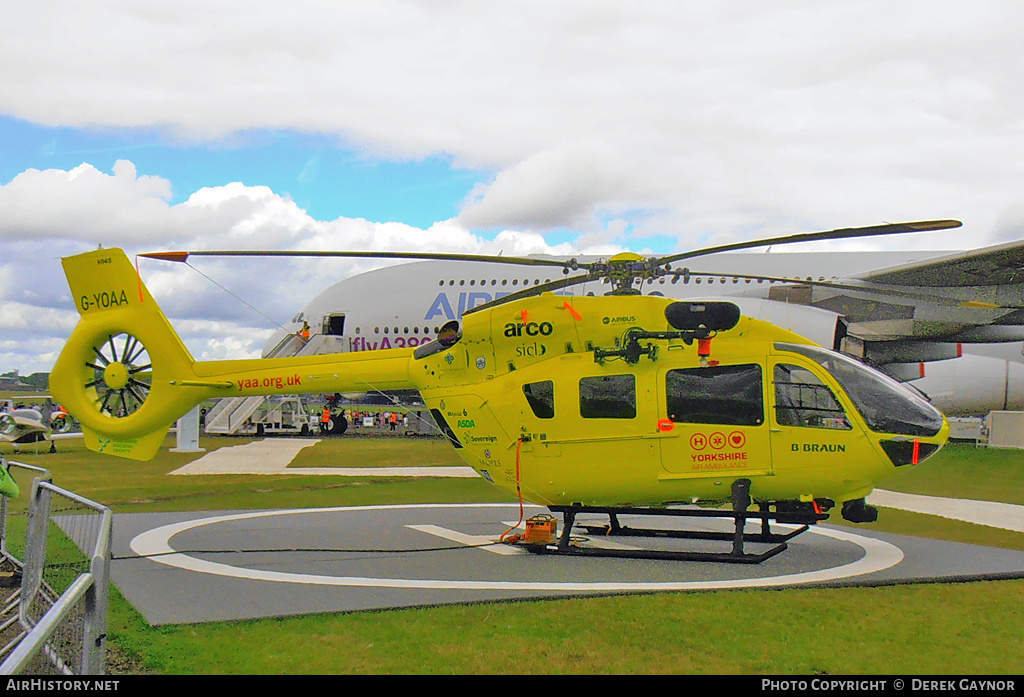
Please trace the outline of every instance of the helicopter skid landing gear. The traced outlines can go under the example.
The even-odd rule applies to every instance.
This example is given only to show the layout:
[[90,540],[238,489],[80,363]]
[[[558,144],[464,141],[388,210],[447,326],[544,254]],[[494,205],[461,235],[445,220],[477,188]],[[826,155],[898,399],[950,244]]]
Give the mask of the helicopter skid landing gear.
[[[751,502],[749,494],[750,480],[742,479],[732,483],[732,511],[714,510],[625,508],[579,506],[553,506],[549,509],[563,514],[563,528],[557,544],[528,545],[529,551],[541,554],[561,554],[582,556],[752,564],[758,564],[787,549],[789,540],[806,531],[809,525],[827,518],[825,514],[814,513],[798,514],[793,512],[771,513],[767,505],[759,504],[759,512],[747,512]],[[571,542],[571,533],[578,513],[596,513],[609,515],[609,526],[583,526],[588,534],[609,537],[641,537],[732,541],[731,552],[656,550],[582,547]],[[734,521],[734,532],[692,531],[625,527],[619,523],[618,515],[667,516],[685,518],[728,518]],[[771,532],[770,519],[801,524],[799,528],[783,534]],[[744,530],[746,519],[760,519],[762,523],[760,532],[748,533]],[[775,544],[768,549],[757,553],[745,551],[743,544],[747,543]]]

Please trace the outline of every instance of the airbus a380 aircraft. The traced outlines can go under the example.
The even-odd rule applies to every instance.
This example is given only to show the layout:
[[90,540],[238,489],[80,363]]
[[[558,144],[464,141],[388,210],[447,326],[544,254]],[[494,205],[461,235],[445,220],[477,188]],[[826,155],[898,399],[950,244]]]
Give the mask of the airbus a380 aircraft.
[[[1020,348],[1024,337],[1024,241],[960,253],[937,252],[723,253],[701,256],[690,273],[647,281],[642,292],[681,299],[726,297],[740,305],[744,313],[794,331],[826,347],[844,351],[917,386],[948,414],[984,413],[991,409],[1024,408],[1024,366]],[[442,325],[487,302],[562,277],[558,268],[461,261],[422,261],[386,267],[342,280],[317,296],[264,346],[264,356],[362,351],[418,345],[434,338]],[[526,322],[509,324],[506,331],[528,338],[521,350],[544,352],[545,325]],[[606,293],[610,287],[594,281],[558,291],[568,296]],[[609,317],[605,321],[629,326],[629,317]],[[307,326],[309,339],[301,336]]]

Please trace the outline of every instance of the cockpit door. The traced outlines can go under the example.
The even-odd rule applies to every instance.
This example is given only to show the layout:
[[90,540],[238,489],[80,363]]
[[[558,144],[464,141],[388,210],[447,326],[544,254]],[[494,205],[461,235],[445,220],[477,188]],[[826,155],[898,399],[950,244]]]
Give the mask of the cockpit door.
[[[867,461],[876,456],[863,430],[853,422],[848,407],[819,373],[817,366],[811,367],[796,359],[791,360],[783,358],[770,361],[771,378],[769,412],[772,456],[777,472],[793,473],[802,472],[809,489],[814,488],[814,482],[819,479],[826,481],[835,476],[830,467],[852,461]],[[810,489],[807,494],[816,495],[820,493]],[[821,476],[808,473],[817,471]]]

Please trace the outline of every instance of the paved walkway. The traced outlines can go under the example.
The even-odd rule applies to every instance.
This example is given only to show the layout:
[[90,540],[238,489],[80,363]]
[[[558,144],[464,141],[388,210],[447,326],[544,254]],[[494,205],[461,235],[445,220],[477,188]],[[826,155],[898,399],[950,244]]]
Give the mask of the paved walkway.
[[1024,506],[1011,504],[972,500],[947,498],[908,494],[883,490],[876,490],[866,499],[869,503],[880,507],[893,508],[919,513],[929,514],[962,521],[1024,533]]
[[350,468],[334,467],[292,468],[288,466],[301,450],[319,443],[319,439],[279,438],[268,438],[243,445],[222,447],[169,474],[176,475],[234,474],[249,475],[299,475],[373,477],[456,477],[467,478],[479,476],[471,467],[368,467]]

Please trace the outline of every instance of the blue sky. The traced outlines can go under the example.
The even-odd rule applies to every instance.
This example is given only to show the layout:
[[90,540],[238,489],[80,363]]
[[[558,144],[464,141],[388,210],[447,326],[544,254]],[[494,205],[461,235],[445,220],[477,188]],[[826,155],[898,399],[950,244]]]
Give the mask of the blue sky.
[[[166,248],[359,249],[519,254],[671,251],[772,235],[910,220],[957,218],[966,223],[960,231],[871,242],[881,249],[959,249],[1024,238],[1024,141],[1021,137],[1024,7],[1010,0],[825,3],[803,0],[703,3],[651,2],[636,6],[614,0],[464,2],[460,0],[294,1],[288,7],[223,0],[180,0],[172,6],[114,1],[40,0],[8,8],[0,34],[0,329],[0,370],[48,371],[76,320],[58,258],[103,244],[135,252]],[[220,296],[193,278],[154,268],[147,277],[196,356],[209,359],[257,356],[267,330],[225,307]],[[365,262],[253,271],[212,263],[218,281],[286,318],[334,281],[370,268]]]
[[175,141],[155,129],[48,127],[0,115],[0,182],[6,183],[28,168],[70,170],[86,161],[103,171],[110,171],[117,160],[131,160],[141,175],[158,175],[173,183],[173,203],[180,203],[198,189],[238,182],[251,186],[267,186],[280,195],[289,197],[319,221],[342,217],[401,222],[424,229],[437,222],[457,216],[460,203],[477,183],[488,181],[491,173],[453,168],[448,157],[428,157],[414,161],[394,161],[370,157],[342,148],[337,136],[303,134],[292,131],[250,131],[234,134],[220,143]]

